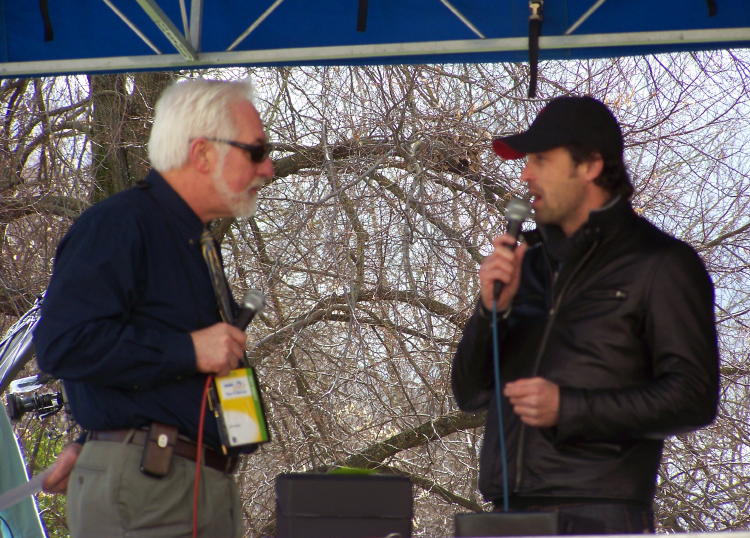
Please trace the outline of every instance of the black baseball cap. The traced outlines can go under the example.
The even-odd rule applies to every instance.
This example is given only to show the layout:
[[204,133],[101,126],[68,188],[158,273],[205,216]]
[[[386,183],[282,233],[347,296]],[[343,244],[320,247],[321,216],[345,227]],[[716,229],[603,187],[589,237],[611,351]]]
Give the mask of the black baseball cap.
[[562,146],[573,145],[599,153],[604,157],[622,157],[624,147],[622,134],[619,124],[609,108],[600,101],[590,96],[562,96],[551,100],[539,113],[529,128],[524,132],[508,136],[498,137],[493,140],[493,149],[503,159],[519,159],[530,153],[542,152]]

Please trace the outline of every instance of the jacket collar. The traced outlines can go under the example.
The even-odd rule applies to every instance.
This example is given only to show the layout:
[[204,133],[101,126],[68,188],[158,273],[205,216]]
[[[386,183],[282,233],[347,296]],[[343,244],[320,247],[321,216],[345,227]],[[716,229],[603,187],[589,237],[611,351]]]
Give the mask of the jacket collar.
[[635,214],[629,201],[618,196],[612,200],[604,207],[591,211],[588,219],[571,237],[566,237],[560,227],[556,225],[541,225],[535,230],[524,233],[524,239],[532,246],[539,243],[543,244],[548,254],[553,260],[561,262],[585,250],[595,241],[605,240],[630,227]]

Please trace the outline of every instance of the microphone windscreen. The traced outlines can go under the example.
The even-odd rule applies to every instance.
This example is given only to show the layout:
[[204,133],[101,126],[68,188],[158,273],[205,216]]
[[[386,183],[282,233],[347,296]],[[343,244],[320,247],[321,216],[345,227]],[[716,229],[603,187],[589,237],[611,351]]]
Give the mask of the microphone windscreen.
[[506,206],[505,218],[506,217],[508,233],[518,238],[521,230],[521,226],[524,220],[529,216],[531,208],[529,203],[525,200],[514,197],[508,203]]
[[[510,200],[506,206],[506,210],[505,215],[507,223],[507,233],[517,239],[519,238],[523,221],[529,216],[531,209],[529,202],[523,199],[515,197]],[[496,279],[493,284],[493,296],[496,301],[503,288],[503,283]],[[510,250],[515,250],[515,243],[509,246]]]
[[260,313],[265,306],[265,299],[264,294],[257,290],[248,290],[243,297],[242,302],[240,306],[244,308],[250,308],[256,311],[256,313]]
[[240,307],[236,318],[234,321],[234,326],[243,330],[245,330],[248,325],[257,314],[262,311],[265,305],[265,299],[263,294],[257,290],[248,290],[244,296],[239,306]]

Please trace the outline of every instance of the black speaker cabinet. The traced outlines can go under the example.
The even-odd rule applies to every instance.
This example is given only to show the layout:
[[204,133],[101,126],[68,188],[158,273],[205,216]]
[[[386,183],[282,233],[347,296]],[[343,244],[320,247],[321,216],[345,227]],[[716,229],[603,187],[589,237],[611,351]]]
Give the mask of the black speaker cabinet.
[[320,474],[291,473],[276,476],[277,538],[373,538],[377,537],[402,538],[411,537],[411,523],[413,506],[411,482],[408,478],[394,475]]

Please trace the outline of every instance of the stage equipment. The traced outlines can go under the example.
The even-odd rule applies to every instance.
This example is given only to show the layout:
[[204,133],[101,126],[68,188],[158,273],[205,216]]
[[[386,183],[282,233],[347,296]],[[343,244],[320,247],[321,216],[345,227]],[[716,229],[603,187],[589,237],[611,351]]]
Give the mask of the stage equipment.
[[380,474],[318,474],[293,473],[277,475],[276,483],[277,538],[372,538],[377,537],[406,538],[411,536],[411,522],[413,511],[412,486],[409,479],[401,476]]

